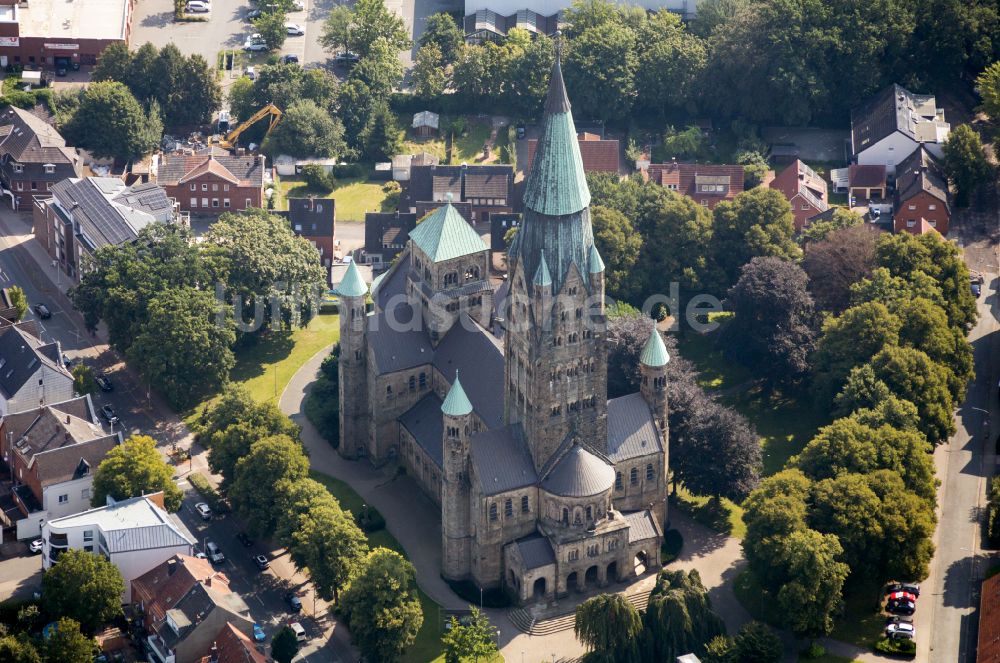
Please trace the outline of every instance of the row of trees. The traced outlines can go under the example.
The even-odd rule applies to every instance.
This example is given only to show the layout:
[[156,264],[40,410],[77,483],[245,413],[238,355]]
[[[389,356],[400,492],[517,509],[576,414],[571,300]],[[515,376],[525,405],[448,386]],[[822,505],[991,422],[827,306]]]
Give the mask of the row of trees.
[[[763,123],[799,124],[843,119],[856,101],[895,81],[918,87],[954,84],[957,78],[974,76],[1000,55],[1000,7],[996,0],[882,0],[873,3],[835,2],[824,0],[711,0],[699,4],[698,19],[689,27],[667,10],[654,13],[601,0],[578,0],[564,15],[564,58],[567,83],[573,92],[574,105],[583,116],[623,122],[637,114],[658,118],[702,113]],[[475,104],[503,105],[512,113],[535,116],[544,93],[544,81],[555,49],[545,36],[532,40],[526,31],[513,30],[504,44],[462,45],[460,29],[447,14],[431,16],[416,59],[414,82],[418,94],[434,97],[449,87]],[[939,49],[947,57],[930,56]]]
[[195,429],[208,448],[211,469],[221,475],[231,503],[253,536],[272,537],[289,551],[298,568],[308,568],[315,591],[326,600],[336,601],[358,647],[370,660],[395,661],[413,641],[423,621],[412,564],[396,552],[383,548],[369,549],[367,538],[350,512],[345,510],[323,485],[309,477],[309,463],[299,439],[299,429],[272,403],[257,403],[242,387],[229,387],[214,407],[202,413]]
[[[238,342],[252,342],[258,330],[299,324],[326,282],[317,252],[308,242],[295,236],[286,222],[260,209],[222,214],[202,242],[194,244],[187,229],[167,224],[153,224],[141,230],[136,242],[99,248],[79,285],[70,292],[72,300],[92,331],[102,320],[107,326],[111,345],[124,354],[150,385],[156,388],[176,407],[185,407],[222,386],[235,362],[232,348]],[[243,321],[238,333],[234,313]]]

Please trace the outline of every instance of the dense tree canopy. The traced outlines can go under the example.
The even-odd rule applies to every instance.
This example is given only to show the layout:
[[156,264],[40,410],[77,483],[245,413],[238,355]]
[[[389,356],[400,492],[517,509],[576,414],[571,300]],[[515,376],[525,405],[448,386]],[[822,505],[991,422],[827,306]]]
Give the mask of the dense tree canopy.
[[285,154],[301,158],[312,157],[326,158],[344,156],[346,149],[343,126],[338,118],[330,116],[329,112],[308,98],[291,104],[285,112],[281,122],[267,139],[265,146],[273,154]]
[[[849,226],[844,228],[832,230],[823,234],[822,239],[810,239],[805,246],[802,267],[809,277],[809,288],[819,309],[839,313],[849,306],[851,298],[851,286],[863,279],[870,277],[875,266],[875,246],[877,234],[864,226]],[[818,222],[807,227],[805,232],[817,230]]]
[[[292,535],[293,544],[291,548],[292,558],[299,568],[309,568],[310,579],[320,596],[326,600],[339,599],[340,590],[359,568],[368,551],[367,538],[357,525],[349,512],[345,512],[335,503],[318,506],[313,506],[299,515],[297,526]],[[284,478],[286,483],[295,483],[294,479]]]
[[236,463],[235,478],[229,492],[231,501],[252,534],[258,536],[269,536],[275,532],[281,514],[277,513],[274,506],[278,498],[278,486],[282,480],[295,481],[308,477],[309,463],[301,443],[285,435],[277,435],[256,441],[251,445],[249,453]]
[[58,563],[46,571],[42,579],[43,607],[50,617],[69,617],[91,632],[121,614],[121,598],[126,587],[118,568],[103,556],[76,549],[69,549],[59,554]]
[[449,65],[454,63],[460,49],[464,43],[464,33],[450,13],[442,12],[432,15],[427,18],[424,29],[419,40],[419,45],[423,48],[433,44],[438,48],[444,63]]
[[496,631],[486,615],[474,606],[464,624],[455,617],[451,617],[450,626],[442,637],[442,644],[444,649],[445,663],[459,663],[470,660],[487,660],[498,652],[496,637]]
[[606,290],[609,296],[626,299],[630,285],[634,277],[633,269],[639,256],[642,243],[642,238],[634,229],[629,219],[616,210],[600,206],[593,206],[591,210],[591,220],[593,227],[594,239],[605,265]]
[[789,629],[799,637],[817,637],[829,634],[833,627],[833,616],[839,612],[842,601],[841,592],[850,568],[840,560],[844,550],[834,534],[823,534],[811,529],[802,529],[793,532],[785,539],[779,554],[774,560],[782,580],[776,593],[778,605]]
[[944,165],[949,179],[956,189],[955,203],[960,207],[968,206],[971,194],[980,186],[992,180],[993,170],[984,151],[979,135],[967,123],[952,129],[944,146]]
[[97,468],[94,475],[91,504],[96,507],[105,506],[108,495],[116,500],[120,500],[160,491],[164,492],[164,505],[168,511],[177,511],[182,504],[183,493],[173,481],[174,468],[166,462],[158,450],[154,439],[145,435],[135,435],[111,450]]
[[163,127],[158,103],[152,103],[147,113],[123,83],[108,81],[89,85],[81,98],[79,107],[62,129],[68,141],[77,146],[88,149],[97,157],[107,157],[127,161],[147,155],[158,147],[163,133]]
[[56,621],[43,643],[44,658],[47,663],[91,663],[101,651],[95,639],[82,634],[80,623],[72,619],[64,617]]
[[801,251],[793,240],[794,226],[790,204],[779,191],[768,188],[757,188],[737,195],[733,200],[720,203],[713,210],[713,233],[712,247],[716,264],[724,273],[727,284],[735,283],[739,275],[740,269],[754,257],[772,256],[796,261],[801,255]]

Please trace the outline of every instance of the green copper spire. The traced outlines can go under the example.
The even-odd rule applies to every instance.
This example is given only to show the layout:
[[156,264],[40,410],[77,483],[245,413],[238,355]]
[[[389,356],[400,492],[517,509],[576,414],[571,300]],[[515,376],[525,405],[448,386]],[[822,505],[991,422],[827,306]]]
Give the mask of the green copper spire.
[[552,279],[543,253],[533,281],[534,285],[544,287],[548,287],[552,285]]
[[419,223],[414,230],[410,232],[409,237],[433,262],[439,262],[487,250],[488,248],[481,238],[457,211],[449,199],[444,206],[440,207]]
[[598,274],[605,271],[605,265],[601,257],[595,244],[591,246],[589,261],[589,272],[592,274]]
[[651,335],[642,350],[640,357],[640,361],[643,365],[655,368],[664,367],[669,361],[669,355],[659,332],[654,326]]
[[579,212],[590,204],[590,193],[587,185],[575,127],[558,57],[553,66],[545,107],[542,131],[527,180],[523,199],[525,208],[550,216],[563,216]]
[[472,412],[473,408],[460,382],[457,371],[456,370],[455,380],[444,401],[441,408],[443,414],[450,416],[457,417],[466,416]]
[[365,296],[368,292],[368,288],[363,279],[353,259],[349,264],[344,276],[342,280],[335,289],[335,293],[344,297],[360,297]]

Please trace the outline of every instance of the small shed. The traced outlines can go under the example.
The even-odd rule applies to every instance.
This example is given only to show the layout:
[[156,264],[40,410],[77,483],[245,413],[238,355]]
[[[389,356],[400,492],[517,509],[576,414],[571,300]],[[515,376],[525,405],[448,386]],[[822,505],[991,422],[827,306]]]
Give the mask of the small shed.
[[416,136],[423,137],[433,136],[437,134],[439,126],[439,115],[430,111],[420,111],[413,116],[412,128]]
[[42,82],[42,71],[31,71],[25,70],[21,72],[21,82],[36,87],[41,86]]
[[886,198],[887,184],[887,170],[885,165],[868,165],[850,164],[849,169],[849,193],[851,197],[860,200],[880,200]]

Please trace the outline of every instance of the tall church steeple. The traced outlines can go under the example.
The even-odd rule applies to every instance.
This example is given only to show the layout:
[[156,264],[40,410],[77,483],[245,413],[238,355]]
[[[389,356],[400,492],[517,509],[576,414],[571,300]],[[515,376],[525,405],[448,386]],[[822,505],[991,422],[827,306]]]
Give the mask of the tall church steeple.
[[552,70],[539,143],[525,184],[523,221],[508,256],[511,288],[507,303],[505,414],[506,423],[521,423],[537,469],[542,467],[568,437],[603,452],[607,445],[606,402],[606,348],[604,334],[603,265],[595,248],[589,212],[590,197],[570,105],[558,57]]

